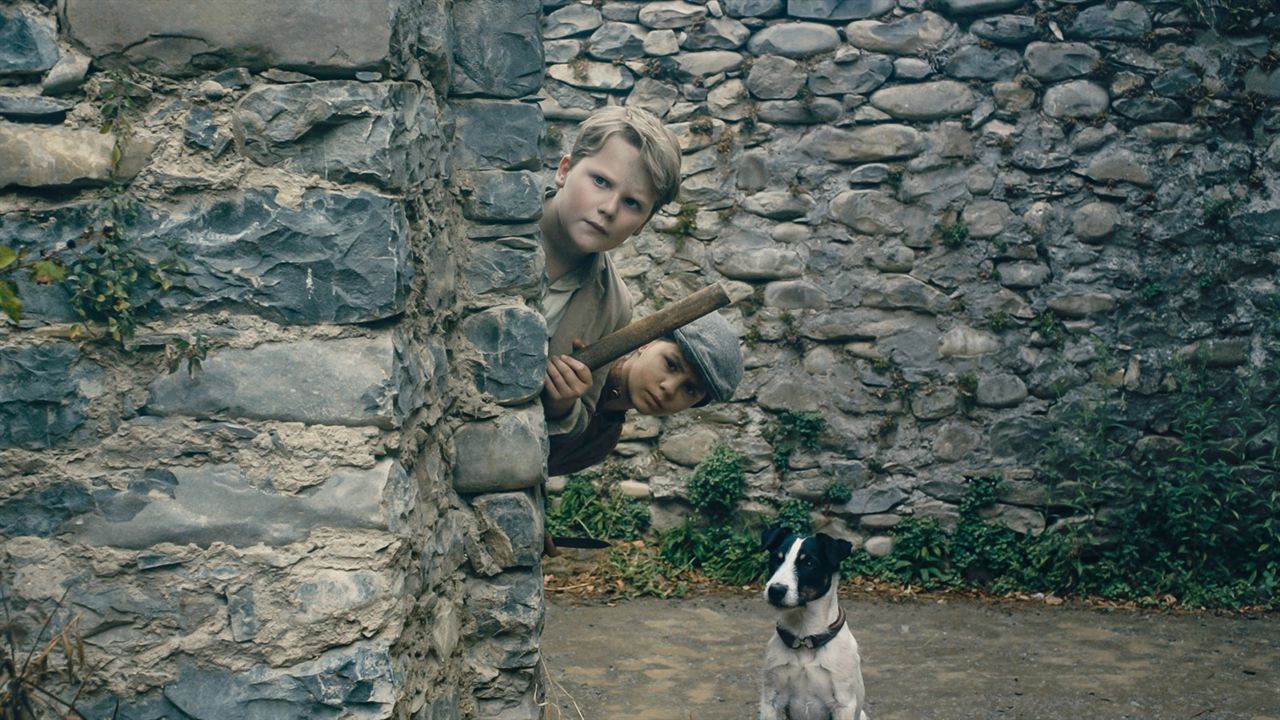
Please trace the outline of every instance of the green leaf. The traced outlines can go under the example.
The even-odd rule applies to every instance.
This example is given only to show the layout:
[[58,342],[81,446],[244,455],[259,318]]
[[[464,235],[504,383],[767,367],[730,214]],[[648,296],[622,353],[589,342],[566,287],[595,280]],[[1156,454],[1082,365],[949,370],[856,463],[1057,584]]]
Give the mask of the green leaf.
[[0,246],[0,270],[3,270],[13,264],[18,259],[18,253],[10,247],[4,246]]
[[32,281],[38,284],[45,285],[63,281],[66,275],[66,269],[61,263],[50,260],[41,260],[32,264],[30,274]]
[[19,322],[21,315],[22,303],[17,294],[17,290],[16,286],[9,282],[4,280],[0,280],[0,311],[2,311],[15,323]]

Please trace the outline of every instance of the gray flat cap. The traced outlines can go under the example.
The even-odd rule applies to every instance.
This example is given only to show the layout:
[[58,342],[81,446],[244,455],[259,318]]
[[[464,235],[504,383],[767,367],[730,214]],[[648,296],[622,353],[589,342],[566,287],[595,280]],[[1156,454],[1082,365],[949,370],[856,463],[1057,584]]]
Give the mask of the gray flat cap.
[[714,401],[721,402],[729,400],[733,395],[744,371],[744,364],[737,334],[729,323],[718,313],[712,312],[674,331],[673,336],[685,357],[700,375],[707,390],[707,397],[698,406]]

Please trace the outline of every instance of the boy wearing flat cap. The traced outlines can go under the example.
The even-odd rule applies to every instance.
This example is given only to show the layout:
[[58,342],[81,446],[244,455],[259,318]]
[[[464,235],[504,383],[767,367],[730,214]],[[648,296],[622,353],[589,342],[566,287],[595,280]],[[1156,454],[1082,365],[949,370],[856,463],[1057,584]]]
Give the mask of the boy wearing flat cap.
[[743,360],[737,335],[730,324],[718,313],[711,313],[672,332],[670,336],[650,342],[610,365],[602,392],[585,430],[570,443],[553,445],[549,458],[549,476],[564,475],[579,471],[603,461],[619,442],[627,411],[633,409],[642,415],[667,416],[692,407],[727,401],[731,398],[743,374]]

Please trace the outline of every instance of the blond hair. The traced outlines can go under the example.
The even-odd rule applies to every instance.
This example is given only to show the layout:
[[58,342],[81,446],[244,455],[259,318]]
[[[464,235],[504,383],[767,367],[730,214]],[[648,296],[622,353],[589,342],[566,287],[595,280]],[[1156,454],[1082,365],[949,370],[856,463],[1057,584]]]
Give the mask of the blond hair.
[[637,108],[610,105],[594,112],[579,125],[579,133],[570,153],[570,168],[583,158],[597,154],[612,136],[618,135],[640,151],[641,162],[656,192],[653,212],[676,198],[680,187],[681,150],[676,137],[653,113]]

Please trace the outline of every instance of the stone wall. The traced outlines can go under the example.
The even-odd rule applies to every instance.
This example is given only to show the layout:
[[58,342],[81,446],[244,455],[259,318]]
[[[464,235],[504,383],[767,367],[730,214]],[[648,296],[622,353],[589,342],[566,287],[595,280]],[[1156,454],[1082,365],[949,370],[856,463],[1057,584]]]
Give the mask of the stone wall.
[[[25,648],[49,614],[57,631],[75,614],[91,668],[76,706],[89,718],[533,718],[539,716],[538,641],[542,615],[540,504],[533,490],[545,479],[545,430],[536,400],[545,361],[543,319],[525,303],[542,293],[542,260],[535,235],[544,122],[538,105],[521,100],[541,86],[540,5],[530,0],[292,0],[283,4],[224,0],[179,4],[146,0],[20,0],[0,6],[0,245],[69,256],[94,250],[81,234],[102,224],[103,208],[129,206],[114,228],[139,255],[175,258],[167,291],[139,280],[140,325],[125,345],[85,338],[66,288],[16,277],[25,306],[20,325],[0,321],[0,590]],[[170,373],[164,354],[201,337],[209,348],[201,368]],[[48,688],[70,698],[75,686],[50,682]]]
[[[842,483],[853,496],[818,519],[856,543],[877,537],[907,514],[954,522],[966,477],[996,474],[1009,480],[994,517],[1022,532],[1043,530],[1048,490],[1033,470],[1035,449],[1058,409],[1103,387],[1123,389],[1138,443],[1160,441],[1166,374],[1175,358],[1203,348],[1213,364],[1242,371],[1279,360],[1266,355],[1259,333],[1277,317],[1280,218],[1276,194],[1280,165],[1280,16],[1274,3],[1258,3],[1243,26],[1216,33],[1194,9],[1247,3],[1065,0],[731,0],[589,3],[544,1],[547,75],[542,106],[552,125],[548,165],[571,143],[575,121],[606,103],[641,106],[665,118],[684,145],[684,187],[679,201],[615,254],[643,315],[712,281],[724,282],[738,302],[727,313],[746,340],[748,371],[733,403],[662,420],[638,418],[628,425],[614,459],[634,469],[623,491],[650,500],[659,527],[679,522],[689,470],[721,441],[746,454],[752,507],[762,512],[790,497],[822,507],[827,486]],[[827,424],[818,452],[796,451],[784,473],[774,466],[765,430],[782,411],[821,413]]]

